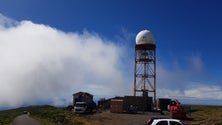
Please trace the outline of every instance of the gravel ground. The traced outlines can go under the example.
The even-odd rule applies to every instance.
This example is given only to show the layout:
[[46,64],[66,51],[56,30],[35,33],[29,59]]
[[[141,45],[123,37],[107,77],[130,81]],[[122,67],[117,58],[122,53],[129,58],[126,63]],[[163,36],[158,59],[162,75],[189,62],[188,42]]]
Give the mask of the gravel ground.
[[[160,113],[150,112],[134,114],[120,113],[111,113],[108,109],[107,111],[99,112],[101,113],[96,113],[92,115],[84,115],[82,116],[86,118],[90,121],[96,121],[96,124],[94,125],[146,125],[146,122],[148,118],[153,117],[160,117],[169,118],[169,112],[165,112],[165,115],[161,115]],[[189,120],[180,120],[183,122],[187,125],[217,125],[215,124],[211,124],[204,122],[198,121],[194,121],[187,119]],[[212,120],[211,123],[213,123]]]
[[100,113],[96,113],[92,115],[90,115],[84,116],[91,120],[98,121],[98,124],[103,125],[145,125],[148,118],[152,116],[161,117],[167,117],[167,115],[160,115],[160,113],[142,113],[134,114],[118,113],[110,113],[110,111],[104,111]]

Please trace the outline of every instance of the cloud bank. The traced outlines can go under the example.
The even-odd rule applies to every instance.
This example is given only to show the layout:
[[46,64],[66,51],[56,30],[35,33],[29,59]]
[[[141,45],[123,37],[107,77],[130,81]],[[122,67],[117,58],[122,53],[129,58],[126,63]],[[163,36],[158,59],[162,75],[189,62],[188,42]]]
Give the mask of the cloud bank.
[[25,21],[17,22],[1,15],[0,18],[0,61],[1,59],[0,68],[0,105],[3,107],[15,107],[27,104],[49,103],[55,105],[64,105],[72,102],[72,93],[80,91],[86,91],[98,96],[102,96],[123,94],[125,91],[123,85],[126,81],[123,78],[123,73],[120,69],[122,56],[123,52],[120,47],[107,40],[102,39],[98,34],[85,31],[82,33],[66,33],[46,25],[40,24],[36,24],[30,21]]
[[200,55],[193,55],[188,58],[184,59],[185,65],[182,66],[181,64],[176,62],[172,63],[172,64],[170,68],[165,68],[167,67],[163,63],[159,62],[159,66],[157,66],[157,92],[159,97],[171,98],[175,98],[180,99],[185,103],[192,104],[199,104],[218,105],[222,105],[222,101],[221,103],[222,97],[222,90],[220,86],[220,83],[214,82],[209,77],[206,72],[204,66],[205,68],[204,63]]

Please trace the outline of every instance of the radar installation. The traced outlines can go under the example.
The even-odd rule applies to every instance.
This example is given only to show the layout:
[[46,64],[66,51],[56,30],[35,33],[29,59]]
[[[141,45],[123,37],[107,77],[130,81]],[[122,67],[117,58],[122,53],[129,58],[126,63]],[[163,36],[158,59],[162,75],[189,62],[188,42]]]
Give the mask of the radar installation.
[[152,93],[153,95],[154,100],[154,104],[156,104],[156,61],[156,49],[155,40],[153,34],[148,30],[144,30],[140,32],[139,32],[136,37],[135,54],[134,73],[134,95],[135,97],[137,93],[142,92],[142,96],[146,97],[151,96],[148,94]]

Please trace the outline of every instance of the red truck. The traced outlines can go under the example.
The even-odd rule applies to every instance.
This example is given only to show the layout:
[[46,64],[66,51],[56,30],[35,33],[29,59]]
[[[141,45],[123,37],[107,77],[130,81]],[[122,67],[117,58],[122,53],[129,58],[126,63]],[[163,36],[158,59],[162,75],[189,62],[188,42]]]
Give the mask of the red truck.
[[187,118],[186,113],[183,106],[181,104],[176,98],[174,101],[173,99],[170,103],[170,114],[171,118],[177,118],[186,119]]

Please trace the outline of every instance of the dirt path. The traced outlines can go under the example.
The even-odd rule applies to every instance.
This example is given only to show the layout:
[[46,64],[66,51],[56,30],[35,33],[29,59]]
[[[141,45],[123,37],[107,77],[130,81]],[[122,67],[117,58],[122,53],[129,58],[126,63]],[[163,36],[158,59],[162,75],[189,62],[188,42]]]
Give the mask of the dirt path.
[[105,111],[101,113],[97,113],[93,115],[89,115],[85,116],[88,119],[95,121],[100,125],[145,125],[147,120],[150,116],[162,117],[166,117],[165,116],[158,114],[160,113],[156,113],[148,114],[150,113],[141,114],[143,113],[137,114],[133,114],[117,113],[110,113],[110,111]]
[[[83,115],[81,116],[85,118],[89,121],[90,125],[145,125],[148,119],[148,118],[153,117],[157,117],[170,118],[169,112],[165,112],[165,115],[161,115],[160,113],[150,112],[134,114],[120,113],[112,113],[108,110],[100,113],[96,113],[92,115]],[[186,119],[188,120],[180,120],[183,122],[187,124],[188,125],[212,125],[208,123],[201,123],[201,121],[194,121],[190,120]]]
[[15,118],[13,121],[12,125],[43,125],[41,123],[34,119],[25,114],[23,115],[21,115]]

